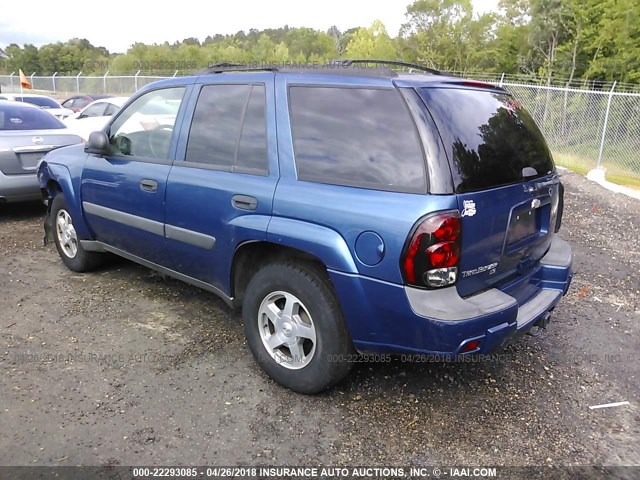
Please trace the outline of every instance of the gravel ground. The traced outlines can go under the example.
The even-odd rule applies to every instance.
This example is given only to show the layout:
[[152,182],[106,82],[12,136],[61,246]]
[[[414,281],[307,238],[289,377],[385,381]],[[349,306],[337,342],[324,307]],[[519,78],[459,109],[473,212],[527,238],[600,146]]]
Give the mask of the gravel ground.
[[[575,277],[572,288],[556,310],[548,330],[539,337],[524,337],[484,362],[457,364],[395,362],[357,365],[350,377],[336,388],[316,396],[302,396],[280,388],[259,371],[244,341],[239,317],[213,295],[116,258],[107,268],[90,274],[76,274],[64,268],[53,246],[42,247],[42,206],[0,206],[0,366],[0,465],[270,464],[413,465],[640,465],[639,350],[640,296],[640,201],[607,191],[576,174],[565,172],[566,204],[562,236],[573,244]],[[626,400],[631,405],[590,411],[588,406]]]

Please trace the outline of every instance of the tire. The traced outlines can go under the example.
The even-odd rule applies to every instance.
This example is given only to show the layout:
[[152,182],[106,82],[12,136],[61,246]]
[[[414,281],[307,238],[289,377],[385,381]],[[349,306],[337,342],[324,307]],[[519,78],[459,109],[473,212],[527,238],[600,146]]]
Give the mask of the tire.
[[248,345],[261,368],[276,382],[294,391],[305,394],[314,394],[336,384],[346,376],[351,368],[349,356],[353,351],[352,343],[340,306],[325,271],[306,263],[285,262],[269,264],[258,271],[249,282],[244,296],[242,312],[245,334]]
[[77,237],[73,221],[62,193],[58,193],[54,198],[52,202],[50,217],[49,219],[57,251],[63,262],[70,270],[77,272],[84,272],[92,270],[99,266],[102,262],[103,258],[103,254],[84,250]]

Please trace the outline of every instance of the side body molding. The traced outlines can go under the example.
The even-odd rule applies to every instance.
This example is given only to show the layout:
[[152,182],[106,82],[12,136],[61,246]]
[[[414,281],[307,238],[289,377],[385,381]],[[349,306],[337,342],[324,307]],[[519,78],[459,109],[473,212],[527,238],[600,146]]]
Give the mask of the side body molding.
[[205,249],[213,249],[216,240],[215,237],[190,230],[166,224],[117,210],[98,205],[88,202],[83,202],[83,207],[86,212],[103,218],[145,231],[199,247]]

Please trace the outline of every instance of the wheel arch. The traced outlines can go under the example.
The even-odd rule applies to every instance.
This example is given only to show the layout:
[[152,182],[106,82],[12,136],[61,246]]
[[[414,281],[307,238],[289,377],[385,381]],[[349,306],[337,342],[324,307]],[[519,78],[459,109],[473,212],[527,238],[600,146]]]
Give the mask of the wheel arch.
[[315,267],[319,270],[326,272],[328,266],[322,259],[311,253],[289,246],[266,241],[248,241],[241,244],[236,248],[232,263],[230,283],[231,287],[231,295],[234,299],[234,305],[238,307],[241,305],[245,290],[250,280],[263,266],[274,262],[295,259]]
[[72,179],[70,171],[65,166],[54,163],[49,163],[41,166],[40,171],[42,175],[40,179],[41,188],[49,198],[49,208],[53,199],[56,195],[63,194],[70,214],[74,220],[74,226],[79,238],[84,239],[93,239],[93,235],[85,220],[79,196],[79,184],[77,189]]

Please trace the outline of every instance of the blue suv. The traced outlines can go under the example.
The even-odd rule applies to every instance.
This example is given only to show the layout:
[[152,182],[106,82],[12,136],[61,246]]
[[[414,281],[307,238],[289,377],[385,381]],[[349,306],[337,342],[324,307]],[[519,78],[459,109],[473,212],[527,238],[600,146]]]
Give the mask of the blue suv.
[[260,366],[278,383],[301,393],[315,393],[340,381],[363,353],[436,356],[449,359],[491,352],[516,335],[545,327],[552,311],[570,285],[572,257],[570,246],[555,235],[561,223],[563,190],[547,144],[528,112],[506,91],[492,85],[454,77],[411,64],[412,73],[394,67],[397,62],[372,63],[345,61],[312,69],[213,66],[198,75],[155,82],[138,91],[102,131],[92,133],[87,144],[58,149],[44,156],[37,174],[50,211],[44,226],[67,268],[80,272],[95,268],[109,251],[219,295],[231,307],[241,307],[247,343]]

